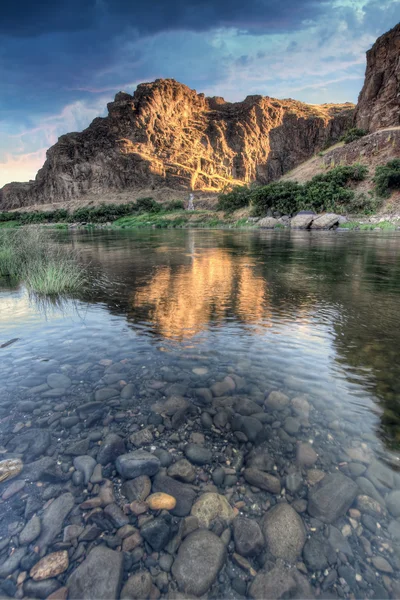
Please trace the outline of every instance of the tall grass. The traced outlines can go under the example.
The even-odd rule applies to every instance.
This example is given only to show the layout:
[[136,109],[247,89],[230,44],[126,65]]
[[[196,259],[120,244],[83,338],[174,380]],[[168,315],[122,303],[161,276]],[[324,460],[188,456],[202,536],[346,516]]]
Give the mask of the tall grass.
[[58,244],[52,239],[48,232],[36,227],[31,227],[12,230],[6,230],[0,231],[0,275],[16,278],[24,282],[29,291],[34,292],[40,295],[55,296],[59,294],[74,292],[83,287],[85,281],[84,270],[80,267],[77,253],[69,247]]

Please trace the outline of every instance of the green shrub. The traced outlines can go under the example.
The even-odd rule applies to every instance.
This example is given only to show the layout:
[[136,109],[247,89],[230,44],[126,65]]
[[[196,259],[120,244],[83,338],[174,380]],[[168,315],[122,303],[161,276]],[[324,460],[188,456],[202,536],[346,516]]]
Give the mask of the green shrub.
[[135,211],[140,212],[156,213],[162,211],[162,205],[150,197],[146,197],[142,198],[138,198],[134,206],[133,207]]
[[339,211],[345,209],[354,198],[354,192],[346,186],[351,182],[363,180],[367,174],[367,167],[359,165],[336,167],[326,173],[317,175],[303,185],[289,181],[276,182],[255,188],[251,192],[251,198],[254,216],[264,216],[268,210],[274,210],[291,215],[303,209],[313,210],[317,212],[326,211]]
[[302,186],[296,182],[286,181],[274,182],[265,186],[260,186],[252,190],[251,195],[251,200],[253,208],[252,212],[253,216],[262,216],[266,214],[268,210],[275,210],[285,214],[291,214],[297,211],[299,206],[299,201],[301,194]]
[[345,133],[340,139],[340,141],[342,141],[346,144],[350,143],[364,136],[368,133],[366,130],[359,128],[349,128]]
[[238,209],[246,207],[250,204],[251,198],[251,187],[244,185],[238,185],[233,187],[229,192],[223,193],[219,195],[218,204],[217,208],[220,210],[223,210],[227,212],[232,212]]
[[382,197],[389,197],[392,190],[400,189],[400,159],[394,159],[383,165],[376,166],[374,181],[377,194]]
[[179,200],[172,200],[163,206],[164,210],[169,211],[174,211],[183,210],[185,209],[185,205],[183,201]]

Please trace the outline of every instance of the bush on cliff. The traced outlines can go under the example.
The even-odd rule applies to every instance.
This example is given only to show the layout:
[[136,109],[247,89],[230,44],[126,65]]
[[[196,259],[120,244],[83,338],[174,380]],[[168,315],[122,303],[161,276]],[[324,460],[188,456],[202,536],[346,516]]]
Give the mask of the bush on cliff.
[[376,166],[374,181],[377,194],[382,197],[388,197],[393,190],[400,190],[400,159],[394,159],[383,165]]
[[359,139],[364,136],[368,133],[366,130],[359,128],[351,128],[346,131],[344,135],[340,138],[340,141],[342,141],[346,144],[350,143]]

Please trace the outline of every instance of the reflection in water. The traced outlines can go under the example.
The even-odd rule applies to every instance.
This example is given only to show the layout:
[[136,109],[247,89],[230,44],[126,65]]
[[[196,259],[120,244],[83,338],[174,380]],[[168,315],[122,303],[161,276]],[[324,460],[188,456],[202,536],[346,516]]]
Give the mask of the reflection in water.
[[232,313],[242,322],[256,324],[265,321],[270,314],[268,303],[268,284],[263,278],[254,276],[253,265],[249,263],[249,259],[245,257],[235,257],[226,250],[218,249],[207,249],[201,253],[192,255],[190,264],[174,269],[171,265],[159,267],[147,283],[133,293],[131,301],[134,312],[146,309],[153,325],[163,337],[181,339],[192,336],[207,328],[210,322],[221,323]]
[[[91,271],[93,284],[74,306],[70,303],[44,311],[49,333],[56,340],[71,319],[71,335],[75,337],[80,326],[85,328],[85,335],[104,337],[105,346],[122,347],[125,339],[160,344],[170,341],[191,343],[200,352],[213,352],[221,363],[229,362],[231,355],[242,356],[260,364],[272,381],[284,385],[289,376],[303,382],[302,389],[314,388],[340,398],[349,413],[359,413],[361,404],[367,417],[378,411],[380,419],[379,433],[394,449],[400,442],[400,363],[398,359],[400,332],[398,326],[398,298],[400,291],[399,235],[347,234],[272,233],[173,231],[75,233],[74,241]],[[6,294],[2,283],[0,321],[4,334],[1,338],[19,337],[21,328],[42,330],[43,307],[38,311],[20,289]],[[108,311],[122,320],[121,324],[109,320]],[[124,335],[116,337],[116,323]]]

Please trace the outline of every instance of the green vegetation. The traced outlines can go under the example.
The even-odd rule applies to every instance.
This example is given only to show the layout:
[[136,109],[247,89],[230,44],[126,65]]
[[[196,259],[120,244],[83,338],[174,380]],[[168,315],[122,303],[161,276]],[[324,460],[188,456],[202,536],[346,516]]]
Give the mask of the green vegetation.
[[29,291],[42,295],[55,296],[59,294],[78,291],[84,284],[85,280],[84,273],[78,262],[76,253],[69,247],[54,243],[45,231],[39,228],[21,228],[17,229],[5,230],[0,232],[0,276],[8,276],[23,281]]
[[288,181],[274,182],[264,186],[237,186],[227,193],[219,195],[219,208],[228,212],[250,205],[254,216],[263,216],[269,211],[277,211],[283,214],[291,215],[301,210],[348,212],[348,206],[355,202],[356,197],[354,191],[348,187],[350,183],[361,181],[367,176],[367,167],[358,164],[351,166],[338,166],[325,173],[317,175],[303,185],[296,182]]
[[169,212],[184,209],[184,203],[179,200],[174,200],[164,204],[159,203],[152,198],[139,198],[136,202],[132,202],[125,204],[103,204],[93,207],[83,207],[71,212],[65,209],[58,209],[53,211],[11,212],[0,212],[0,227],[8,227],[31,224],[72,223],[102,223],[113,222],[125,216],[135,214]]
[[353,142],[368,134],[369,133],[365,130],[360,128],[349,128],[345,133],[340,139],[340,141],[342,141],[346,144]]
[[392,190],[400,190],[400,159],[394,159],[383,165],[376,166],[374,181],[377,194],[382,197],[389,197]]
[[342,228],[352,230],[360,230],[369,231],[377,229],[384,230],[395,230],[399,226],[395,223],[387,221],[383,221],[378,223],[362,223],[354,221],[343,223],[339,227]]

